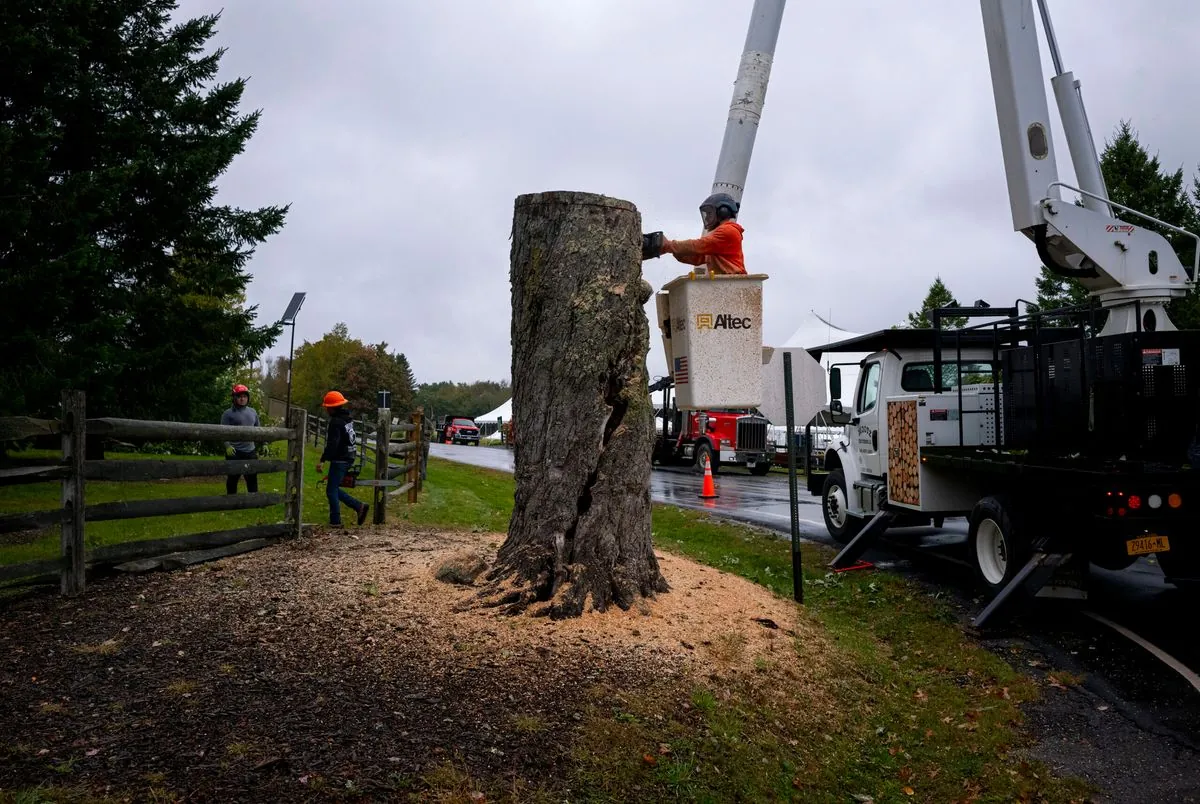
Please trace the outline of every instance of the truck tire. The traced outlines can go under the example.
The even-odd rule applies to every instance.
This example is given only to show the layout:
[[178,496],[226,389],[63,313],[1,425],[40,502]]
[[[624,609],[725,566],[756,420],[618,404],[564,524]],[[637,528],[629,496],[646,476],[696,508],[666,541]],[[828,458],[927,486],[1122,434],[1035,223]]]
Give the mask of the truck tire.
[[718,470],[718,464],[717,460],[714,456],[711,447],[706,441],[697,445],[694,451],[694,468],[697,473],[703,475],[704,471],[705,456],[709,457],[708,458],[712,473],[715,475]]
[[993,596],[1005,587],[1029,560],[1031,553],[1031,543],[1010,501],[1005,496],[990,496],[982,499],[975,505],[969,518],[968,545],[968,558],[974,569],[977,580],[984,588],[989,596]]
[[749,469],[750,473],[755,476],[764,476],[769,473],[772,464],[765,462],[759,462],[753,467]]
[[824,482],[822,493],[822,506],[825,524],[832,539],[839,544],[848,544],[863,527],[864,520],[849,513],[847,506],[847,486],[843,470],[838,468],[830,471]]

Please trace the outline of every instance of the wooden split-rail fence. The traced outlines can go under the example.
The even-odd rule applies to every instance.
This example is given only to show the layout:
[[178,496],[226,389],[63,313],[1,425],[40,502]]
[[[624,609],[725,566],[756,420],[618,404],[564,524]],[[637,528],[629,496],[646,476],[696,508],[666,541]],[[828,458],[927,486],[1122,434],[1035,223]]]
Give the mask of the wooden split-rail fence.
[[[307,412],[293,408],[285,427],[258,427],[110,418],[87,419],[84,392],[68,391],[62,394],[62,417],[51,421],[24,417],[0,418],[0,441],[23,440],[34,436],[61,435],[61,460],[29,463],[0,469],[0,486],[51,481],[61,481],[61,506],[55,509],[0,516],[0,533],[59,526],[61,533],[59,558],[0,566],[0,582],[18,579],[41,581],[48,575],[58,574],[62,593],[71,596],[84,591],[88,567],[120,565],[141,560],[174,556],[184,563],[256,549],[274,540],[300,535],[302,527],[303,459]],[[284,522],[86,548],[85,531],[88,522],[263,508],[284,504]],[[286,440],[287,452],[285,460],[86,460],[84,443],[88,435],[132,439],[272,442]],[[87,505],[86,481],[136,482],[154,480],[282,472],[286,473],[284,493],[227,494],[160,499],[128,500]]]

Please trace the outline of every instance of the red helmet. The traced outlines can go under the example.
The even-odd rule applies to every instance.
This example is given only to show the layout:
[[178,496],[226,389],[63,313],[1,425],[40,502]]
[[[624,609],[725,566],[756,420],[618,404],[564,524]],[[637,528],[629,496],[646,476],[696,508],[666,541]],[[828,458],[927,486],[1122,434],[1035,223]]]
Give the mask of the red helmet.
[[235,399],[240,394],[247,394],[247,402],[249,395],[249,390],[247,386],[243,384],[235,384],[232,389],[232,395]]
[[325,394],[322,405],[326,408],[334,408],[347,404],[347,400],[341,392],[333,390]]

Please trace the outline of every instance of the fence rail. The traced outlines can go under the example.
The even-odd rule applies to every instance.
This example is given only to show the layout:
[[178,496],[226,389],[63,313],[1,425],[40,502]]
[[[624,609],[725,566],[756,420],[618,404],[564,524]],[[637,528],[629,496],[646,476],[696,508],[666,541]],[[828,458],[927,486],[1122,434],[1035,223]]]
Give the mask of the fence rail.
[[[157,566],[172,568],[260,547],[279,539],[298,536],[302,528],[304,449],[309,438],[316,448],[327,436],[327,422],[293,407],[284,427],[244,427],[198,423],[86,417],[86,399],[82,391],[63,392],[61,418],[0,417],[0,442],[56,435],[61,437],[60,459],[29,459],[16,466],[0,467],[0,486],[52,482],[61,483],[61,505],[47,510],[0,515],[0,534],[53,527],[60,528],[60,555],[54,558],[0,566],[0,581],[44,582],[57,576],[64,596],[84,592],[88,570],[103,566],[149,569]],[[416,503],[425,477],[430,431],[420,407],[402,421],[385,408],[378,410],[374,421],[360,420],[362,464],[358,486],[373,487],[375,524],[384,524],[388,499],[404,497],[409,504]],[[284,504],[284,522],[86,548],[86,523],[138,518],[267,508]],[[285,459],[219,460],[159,459],[137,460],[86,460],[84,446],[87,435],[152,440],[288,442]],[[209,495],[86,504],[87,481],[134,482],[285,472],[284,492]],[[404,464],[391,463],[393,457],[403,458]]]
[[[61,434],[61,460],[51,464],[39,461],[0,470],[0,486],[60,480],[62,505],[55,509],[0,516],[0,533],[59,526],[60,530],[60,557],[0,567],[0,581],[59,575],[62,594],[75,596],[85,589],[87,568],[159,557],[158,562],[182,564],[213,557],[212,553],[234,554],[274,539],[300,535],[302,523],[303,459],[307,413],[301,409],[291,410],[286,427],[249,428],[226,425],[106,418],[87,419],[84,392],[64,391],[60,420],[41,420],[28,417],[0,418],[0,441]],[[266,508],[284,503],[284,522],[98,547],[88,551],[85,538],[85,523],[181,514]],[[288,445],[286,460],[146,460],[86,461],[84,446],[87,434],[127,438],[269,442],[286,440]],[[260,474],[285,471],[285,492],[236,495],[213,495],[86,504],[86,480],[124,482],[253,473]],[[207,550],[207,557],[178,552],[198,549]]]

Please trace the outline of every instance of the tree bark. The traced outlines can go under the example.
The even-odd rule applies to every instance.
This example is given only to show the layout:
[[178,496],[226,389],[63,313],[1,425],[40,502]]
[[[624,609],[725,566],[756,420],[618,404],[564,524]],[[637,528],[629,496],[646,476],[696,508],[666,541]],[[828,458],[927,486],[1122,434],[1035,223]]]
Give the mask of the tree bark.
[[612,603],[626,610],[639,599],[670,590],[655,558],[651,537],[650,473],[654,434],[646,370],[650,328],[643,307],[654,291],[641,275],[641,216],[628,202],[589,193],[548,192],[516,198],[511,246],[513,421],[520,421],[521,435],[514,442],[515,504],[507,535],[484,593],[513,613],[540,602],[535,612],[556,618],[578,616],[588,608],[603,612]]

